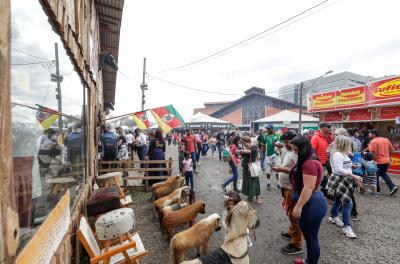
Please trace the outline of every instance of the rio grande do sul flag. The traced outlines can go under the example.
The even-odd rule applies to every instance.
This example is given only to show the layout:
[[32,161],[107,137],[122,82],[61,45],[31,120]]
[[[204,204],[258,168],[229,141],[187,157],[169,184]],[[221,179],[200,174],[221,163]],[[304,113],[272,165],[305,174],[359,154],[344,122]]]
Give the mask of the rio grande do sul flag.
[[147,115],[145,111],[141,111],[143,112],[138,112],[131,115],[132,117],[139,129],[147,129],[149,127],[149,123]]
[[47,108],[37,104],[38,108],[39,108],[36,114],[36,119],[45,130],[49,128],[59,117],[60,116],[58,112],[49,108]]
[[168,106],[152,109],[152,111],[158,115],[167,125],[173,129],[174,128],[181,126],[185,126],[185,122],[181,116],[172,105],[168,105]]

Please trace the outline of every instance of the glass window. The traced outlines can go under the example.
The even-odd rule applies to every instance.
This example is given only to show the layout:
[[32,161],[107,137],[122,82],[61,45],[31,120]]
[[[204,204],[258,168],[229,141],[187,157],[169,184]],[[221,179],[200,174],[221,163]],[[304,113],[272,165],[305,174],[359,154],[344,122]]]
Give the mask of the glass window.
[[23,248],[57,203],[62,195],[69,189],[71,196],[71,207],[83,186],[86,175],[86,107],[87,97],[86,90],[71,61],[67,54],[58,34],[54,31],[39,1],[33,0],[13,0],[11,4],[12,28],[11,83],[13,154],[13,162],[16,200],[19,215],[21,240],[19,251]]

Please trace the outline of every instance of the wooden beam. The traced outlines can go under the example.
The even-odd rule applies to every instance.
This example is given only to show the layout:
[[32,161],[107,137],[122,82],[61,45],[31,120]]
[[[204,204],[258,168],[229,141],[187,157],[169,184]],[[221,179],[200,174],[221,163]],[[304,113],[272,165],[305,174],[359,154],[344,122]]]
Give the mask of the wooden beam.
[[107,5],[96,1],[96,3],[95,1],[96,6],[100,6],[110,9],[117,11],[123,12],[121,11],[123,11],[122,9]]
[[15,256],[19,240],[19,225],[14,193],[13,174],[12,134],[11,113],[11,102],[10,71],[11,30],[10,9],[10,0],[2,0],[0,3],[0,89],[0,148],[2,152],[0,162],[0,252],[0,263],[15,263]]

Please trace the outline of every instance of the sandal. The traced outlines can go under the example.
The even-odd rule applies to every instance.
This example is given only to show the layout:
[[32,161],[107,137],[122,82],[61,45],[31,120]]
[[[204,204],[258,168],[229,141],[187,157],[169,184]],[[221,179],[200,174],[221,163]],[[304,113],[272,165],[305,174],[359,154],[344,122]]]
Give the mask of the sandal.
[[261,200],[257,199],[256,202],[258,204],[262,204]]

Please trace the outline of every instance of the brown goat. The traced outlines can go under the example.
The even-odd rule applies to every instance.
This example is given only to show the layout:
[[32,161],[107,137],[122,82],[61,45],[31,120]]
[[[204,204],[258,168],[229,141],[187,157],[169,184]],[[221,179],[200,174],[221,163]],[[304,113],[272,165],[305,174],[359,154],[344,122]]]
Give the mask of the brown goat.
[[169,260],[168,264],[177,264],[183,262],[185,259],[185,252],[190,249],[194,248],[198,248],[202,245],[202,251],[204,255],[208,254],[208,242],[213,232],[221,229],[221,222],[220,218],[218,214],[214,213],[208,217],[198,222],[188,229],[174,235],[170,243],[170,251]]
[[153,196],[155,200],[156,200],[163,197],[168,195],[174,191],[175,190],[182,187],[184,183],[184,178],[180,176],[170,176],[166,181],[159,183],[153,184],[152,188],[153,190]]
[[[176,189],[170,194],[164,197],[160,198],[154,202],[154,208],[159,218],[160,216],[161,218],[162,209],[166,206],[171,205],[176,203],[181,199],[182,199],[182,192],[184,192],[186,194],[188,192],[190,192],[190,188],[186,186],[184,186],[184,187]],[[186,197],[186,195],[183,196],[185,199]]]
[[198,201],[182,209],[175,211],[166,212],[163,219],[162,223],[167,232],[168,240],[170,240],[171,239],[174,228],[185,224],[189,223],[189,226],[192,226],[196,218],[198,213],[204,214],[205,212],[205,202],[201,201]]

